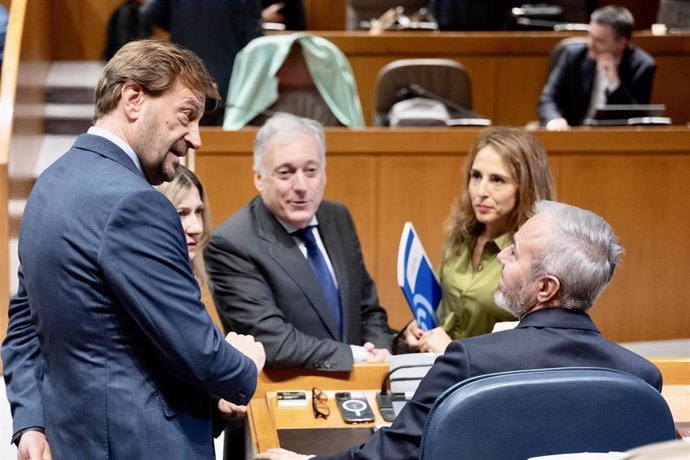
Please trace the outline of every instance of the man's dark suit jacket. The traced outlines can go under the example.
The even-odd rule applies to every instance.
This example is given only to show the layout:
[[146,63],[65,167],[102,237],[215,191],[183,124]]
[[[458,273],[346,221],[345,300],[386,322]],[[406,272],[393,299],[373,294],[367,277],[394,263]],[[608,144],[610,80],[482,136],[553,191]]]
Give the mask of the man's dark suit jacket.
[[263,200],[258,196],[215,230],[204,254],[214,300],[225,330],[252,335],[265,346],[268,367],[301,367],[325,370],[352,370],[353,360],[350,344],[361,345],[368,341],[380,348],[391,348],[391,337],[388,330],[386,312],[380,307],[375,286],[365,267],[357,234],[350,214],[342,204],[323,200],[316,214],[320,235],[333,266],[339,289],[343,313],[343,342],[339,341],[326,299],[309,264],[292,237],[263,204]]
[[407,403],[390,428],[379,429],[366,444],[327,458],[338,459],[418,459],[422,432],[428,414],[438,396],[444,391],[456,383],[472,377],[499,372],[517,370],[579,366],[617,369],[640,377],[660,391],[662,383],[660,372],[652,363],[624,348],[605,339],[585,312],[560,309],[548,309],[533,312],[524,318],[515,329],[475,337],[452,342],[442,356],[438,358],[411,400]]
[[203,59],[218,86],[223,105],[227,97],[229,83],[236,54],[253,39],[263,35],[261,24],[261,3],[257,0],[151,0],[142,7],[142,17],[147,24],[160,27],[170,32],[170,40],[192,50]]
[[173,205],[147,181],[124,151],[103,137],[86,134],[79,137],[71,149],[41,175],[31,193],[24,212],[19,237],[20,272],[18,293],[10,300],[8,333],[2,348],[7,396],[12,407],[14,432],[31,427],[44,427],[54,459],[155,459],[194,458],[214,459],[211,394],[245,405],[255,390],[257,374],[255,363],[228,344],[206,312],[190,264],[180,220]]
[[[585,44],[567,46],[550,75],[541,95],[538,109],[540,121],[544,124],[553,119],[563,117],[572,126],[578,126],[582,124],[589,108],[596,70],[596,62],[588,57],[588,51]],[[653,80],[656,67],[654,60],[648,53],[630,44],[624,52],[618,67],[620,80],[620,86],[606,97],[606,104],[649,104]]]

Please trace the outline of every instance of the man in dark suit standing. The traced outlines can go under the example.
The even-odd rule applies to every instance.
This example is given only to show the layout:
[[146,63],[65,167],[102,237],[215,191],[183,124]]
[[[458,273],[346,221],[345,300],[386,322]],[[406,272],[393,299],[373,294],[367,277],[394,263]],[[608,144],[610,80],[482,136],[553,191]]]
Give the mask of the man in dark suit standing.
[[225,330],[253,335],[265,345],[268,367],[301,367],[330,371],[350,371],[354,361],[387,360],[391,344],[386,313],[380,306],[374,284],[366,271],[356,231],[350,214],[342,204],[322,200],[326,181],[326,164],[324,134],[319,122],[279,112],[270,118],[257,134],[254,149],[254,183],[260,194],[214,231],[205,256],[212,294]]
[[[378,429],[367,443],[330,457],[334,459],[418,459],[422,432],[428,415],[437,397],[454,384],[473,377],[504,371],[578,366],[612,368],[638,376],[660,391],[662,383],[659,371],[652,363],[624,348],[603,338],[586,311],[590,308],[609,282],[623,252],[609,224],[593,213],[560,203],[541,201],[535,205],[535,216],[528,220],[515,235],[513,244],[502,251],[498,257],[503,265],[502,279],[495,297],[498,305],[513,313],[520,321],[515,329],[454,341],[448,347],[444,355],[438,358],[412,398],[398,415],[391,427]],[[256,460],[275,459],[302,459],[306,457],[281,449],[273,449],[255,457]]]
[[95,125],[38,178],[27,203],[19,236],[19,289],[10,302],[8,334],[2,348],[7,394],[13,411],[14,436],[20,458],[66,458],[155,459],[188,458],[214,459],[212,416],[225,406],[246,405],[255,390],[257,377],[265,361],[263,347],[249,336],[229,334],[225,341],[200,302],[200,292],[192,271],[179,216],[170,201],[151,186],[172,179],[180,157],[200,146],[199,123],[207,98],[217,98],[217,92],[203,62],[192,53],[165,42],[146,40],[127,43],[108,63],[97,85]]
[[610,104],[649,104],[654,74],[656,68],[654,60],[648,53],[630,44],[634,20],[632,15],[625,7],[607,6],[594,11],[591,16],[587,44],[571,45],[565,48],[558,62],[551,72],[541,95],[538,108],[541,123],[549,130],[567,130],[571,126],[582,125],[584,120],[593,116],[597,105]]

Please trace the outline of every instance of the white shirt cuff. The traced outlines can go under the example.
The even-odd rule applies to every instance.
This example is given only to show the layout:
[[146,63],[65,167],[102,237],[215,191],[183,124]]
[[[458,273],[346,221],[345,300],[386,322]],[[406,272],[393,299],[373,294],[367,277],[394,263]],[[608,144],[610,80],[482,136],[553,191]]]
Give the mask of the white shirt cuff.
[[350,345],[352,352],[353,358],[355,362],[362,362],[366,360],[367,355],[367,351],[362,346]]

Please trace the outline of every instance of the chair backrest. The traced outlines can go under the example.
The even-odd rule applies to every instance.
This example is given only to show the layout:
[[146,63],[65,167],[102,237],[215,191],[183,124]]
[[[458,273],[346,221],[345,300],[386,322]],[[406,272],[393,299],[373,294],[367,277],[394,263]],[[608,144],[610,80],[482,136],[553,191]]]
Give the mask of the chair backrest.
[[443,393],[436,401],[427,419],[421,441],[421,458],[425,460],[455,458],[466,460],[485,459],[525,459],[530,457],[566,453],[623,451],[646,444],[674,439],[675,427],[669,407],[659,392],[640,378],[615,370],[595,368],[562,368],[508,372],[481,376],[458,383]]
[[551,72],[558,62],[561,57],[562,53],[569,47],[578,46],[587,42],[587,37],[581,36],[575,36],[563,39],[556,43],[551,53],[548,64],[547,73],[547,79]]
[[[393,104],[400,100],[400,92],[409,89],[409,84],[416,84],[425,89],[468,110],[472,110],[471,81],[463,65],[453,60],[447,59],[400,59],[392,62],[384,66],[380,71],[377,78],[375,93],[374,126],[388,126],[388,113]],[[455,115],[451,109],[451,117]]]

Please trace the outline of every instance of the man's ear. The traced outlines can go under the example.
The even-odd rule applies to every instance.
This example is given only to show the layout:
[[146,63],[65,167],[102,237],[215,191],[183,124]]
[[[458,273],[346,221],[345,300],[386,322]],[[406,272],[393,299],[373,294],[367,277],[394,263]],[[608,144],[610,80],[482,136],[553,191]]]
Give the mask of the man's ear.
[[263,190],[262,176],[260,171],[254,171],[254,184],[256,189],[260,194]]
[[146,95],[142,87],[135,83],[130,83],[123,85],[121,96],[121,101],[124,113],[129,120],[134,121],[140,117],[144,100]]
[[550,275],[546,275],[540,279],[539,284],[537,295],[537,299],[538,303],[543,304],[550,302],[559,297],[560,287],[560,282],[558,278],[554,276]]

